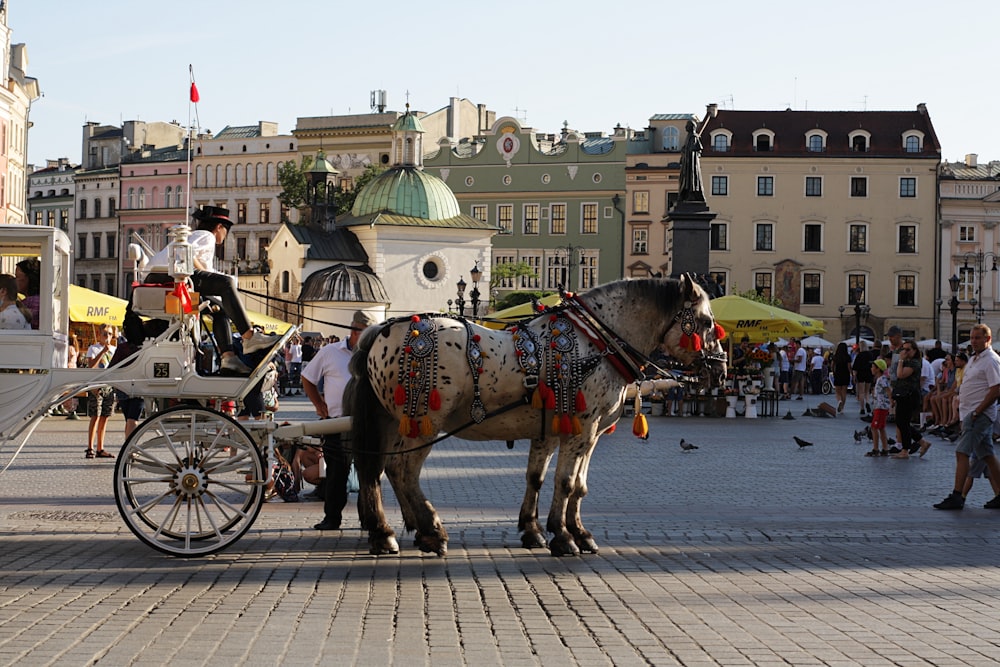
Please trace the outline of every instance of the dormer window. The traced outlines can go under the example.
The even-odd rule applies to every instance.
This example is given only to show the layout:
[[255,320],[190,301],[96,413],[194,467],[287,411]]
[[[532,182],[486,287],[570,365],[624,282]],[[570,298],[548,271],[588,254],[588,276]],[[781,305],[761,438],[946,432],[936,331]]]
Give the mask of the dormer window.
[[826,147],[826,133],[815,131],[807,135],[806,141],[807,152],[824,152]]
[[922,149],[922,143],[923,137],[922,133],[913,131],[903,135],[903,145],[906,153],[919,153]]
[[712,138],[712,147],[715,152],[728,152],[731,142],[731,136],[728,132],[720,132],[713,133]]
[[753,142],[754,150],[758,152],[768,152],[773,151],[774,143],[774,133],[769,130],[760,129],[753,133]]
[[668,126],[663,128],[662,133],[662,150],[671,152],[680,150],[680,133],[678,127]]

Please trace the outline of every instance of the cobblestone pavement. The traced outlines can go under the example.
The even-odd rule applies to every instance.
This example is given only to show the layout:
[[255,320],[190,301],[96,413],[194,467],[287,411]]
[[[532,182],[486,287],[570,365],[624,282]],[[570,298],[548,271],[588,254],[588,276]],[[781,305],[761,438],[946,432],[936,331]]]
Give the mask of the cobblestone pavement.
[[[962,512],[940,512],[929,507],[952,489],[953,445],[937,439],[926,458],[906,461],[862,457],[869,443],[856,444],[851,433],[860,426],[853,401],[843,417],[822,419],[801,415],[819,397],[780,405],[796,419],[651,418],[651,438],[642,442],[631,436],[628,419],[596,449],[583,516],[602,547],[599,554],[559,559],[521,548],[516,526],[528,444],[476,443],[452,439],[437,446],[429,458],[423,483],[452,536],[446,559],[418,553],[403,536],[399,556],[370,557],[351,505],[344,531],[320,534],[309,527],[321,517],[321,504],[269,502],[247,535],[221,554],[192,560],[164,556],[137,541],[119,517],[113,500],[112,461],[83,460],[87,422],[49,418],[0,481],[0,659],[2,665],[556,665],[995,665],[1000,654],[1000,512],[981,509],[993,492],[980,479]],[[283,399],[282,419],[311,419],[302,399]],[[109,427],[113,452],[122,441],[120,417]],[[387,505],[398,531],[402,523],[390,492]],[[701,448],[684,454],[677,445],[681,436]],[[800,452],[793,434],[816,443]]]

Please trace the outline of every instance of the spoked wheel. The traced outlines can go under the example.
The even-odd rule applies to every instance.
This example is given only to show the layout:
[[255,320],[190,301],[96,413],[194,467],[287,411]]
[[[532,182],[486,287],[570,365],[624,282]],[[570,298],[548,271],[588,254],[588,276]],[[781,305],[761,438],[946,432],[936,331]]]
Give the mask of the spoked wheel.
[[138,539],[161,552],[183,557],[204,556],[221,550],[244,535],[258,515],[264,500],[266,480],[264,457],[246,430],[229,417],[205,408],[190,406],[178,406],[155,415],[141,424],[126,441],[116,462],[114,483],[116,504],[123,519]]

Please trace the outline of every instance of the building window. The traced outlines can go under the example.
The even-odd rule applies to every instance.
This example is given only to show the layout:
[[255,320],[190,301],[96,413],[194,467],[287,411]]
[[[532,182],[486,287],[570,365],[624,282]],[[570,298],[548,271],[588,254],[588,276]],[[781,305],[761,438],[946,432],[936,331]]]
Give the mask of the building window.
[[[848,291],[847,304],[854,305],[858,303],[863,303],[865,299],[866,289],[866,276],[863,274],[848,274]],[[858,288],[861,288],[861,300],[858,299]]]
[[851,177],[850,186],[850,197],[867,197],[867,177]]
[[649,191],[635,191],[633,194],[633,214],[649,214]]
[[34,221],[35,226],[43,226],[43,212],[40,210],[35,210],[33,215]]
[[134,188],[129,187],[127,194],[127,209],[135,209],[135,195]]
[[863,135],[857,135],[852,138],[851,142],[852,150],[856,152],[867,152],[868,148],[867,143],[867,138]]
[[106,274],[105,279],[106,290],[105,294],[111,295],[115,295],[116,284],[115,275],[113,274]]
[[713,150],[720,152],[727,152],[729,147],[728,138],[725,134],[718,134],[713,137]]
[[[267,260],[267,248],[270,242],[269,237],[265,236],[262,237],[258,237],[258,252],[257,257],[260,262],[265,263]],[[262,264],[261,268],[262,272],[268,272],[268,268]]]
[[663,128],[662,133],[662,150],[667,151],[676,151],[680,150],[679,129],[676,127],[668,126]]
[[813,134],[808,137],[808,141],[807,148],[809,152],[823,152],[824,148],[822,135],[817,134]]
[[497,218],[501,234],[511,234],[513,227],[513,204],[502,204],[497,206]]
[[586,203],[582,205],[582,223],[581,232],[584,234],[596,234],[598,231],[598,205],[595,203]]
[[51,227],[55,227],[55,211],[50,209],[46,213],[46,224]]
[[632,255],[643,255],[648,254],[648,229],[645,227],[634,227],[632,233]]
[[960,286],[958,292],[958,297],[960,301],[968,302],[973,298],[976,292],[976,276],[974,267],[964,267],[959,267],[957,275],[960,279]]
[[106,242],[107,256],[110,257],[117,257],[117,237],[115,232],[107,232],[105,238]]
[[165,189],[164,202],[164,208],[171,208],[172,199],[173,191],[171,186],[167,186]]
[[281,274],[280,284],[280,288],[282,293],[288,293],[290,290],[290,271],[283,271]]
[[183,207],[186,205],[183,199],[183,186],[177,186],[175,192],[175,206],[179,208]]
[[237,224],[246,224],[247,220],[247,205],[245,202],[237,203]]
[[714,196],[728,196],[728,176],[711,176],[711,194]]
[[805,188],[805,195],[808,197],[817,197],[822,196],[822,177],[806,177]]
[[754,249],[758,251],[773,251],[773,223],[757,223],[755,227],[755,245]]
[[91,275],[91,289],[96,292],[101,292],[101,284],[102,278],[101,274]]
[[260,224],[268,224],[270,220],[270,210],[271,206],[269,201],[265,201],[259,203],[259,220]]
[[79,218],[84,220],[87,216],[87,202],[84,198],[80,202]]
[[757,196],[765,196],[769,197],[774,195],[774,177],[770,176],[759,176],[757,179]]
[[759,272],[754,274],[754,288],[758,296],[770,299],[772,295],[772,273],[768,272]]
[[566,234],[567,216],[567,208],[565,203],[554,203],[550,205],[550,234],[561,235]]
[[772,149],[771,142],[771,138],[768,134],[762,133],[756,136],[754,147],[755,151],[760,152],[770,152]]
[[852,224],[849,228],[849,252],[855,252],[862,253],[867,252],[867,225],[861,224]]
[[528,235],[539,235],[539,224],[540,208],[539,204],[525,204],[523,207],[523,234]]
[[139,187],[137,194],[137,207],[140,209],[145,209],[146,204],[146,200],[144,187]]
[[248,239],[244,236],[240,236],[236,238],[236,259],[246,258],[247,243]]
[[802,303],[815,305],[821,303],[822,292],[821,275],[817,273],[804,273],[802,277],[803,283],[803,292]]
[[101,241],[100,234],[96,232],[92,234],[92,240],[93,258],[101,258]]
[[712,223],[710,229],[710,250],[723,251],[728,250],[728,227],[727,223]]
[[484,205],[472,205],[471,210],[471,216],[484,223],[488,223],[488,206]]
[[804,231],[803,250],[806,252],[822,252],[822,225],[816,224],[804,224]]
[[[82,233],[78,235],[76,258],[79,259],[86,259],[87,255],[86,253],[87,247],[87,234]],[[78,282],[81,286],[85,286],[82,282]]]
[[116,214],[116,201],[113,197],[109,199],[108,214],[109,217],[114,217]]
[[566,256],[557,254],[546,256],[546,278],[544,288],[549,290],[564,289],[572,289],[567,284],[569,266],[569,262]]
[[578,289],[583,290],[589,289],[595,287],[598,283],[598,258],[596,254],[583,255],[581,252],[579,271],[579,284]]
[[102,203],[100,199],[95,199],[94,204],[94,218],[101,218],[101,203]]
[[537,289],[540,287],[541,265],[541,255],[521,255],[521,261],[528,265],[531,270],[531,275],[521,275],[520,280],[522,289]]
[[975,242],[976,238],[975,230],[975,226],[967,225],[959,226],[958,236],[960,242]]
[[905,198],[911,198],[916,197],[916,177],[900,177],[900,185],[899,196]]
[[904,145],[905,147],[905,152],[910,153],[916,153],[920,151],[920,138],[916,136],[906,136]]
[[[501,273],[495,269],[504,265],[516,263],[516,257],[513,255],[505,255],[493,254],[495,272],[494,273],[495,278]],[[503,289],[512,289],[514,286],[514,278],[510,276],[497,278],[496,287]]]
[[725,295],[728,278],[728,272],[724,271],[709,271],[709,277],[715,282],[719,289],[720,295]]
[[916,245],[916,225],[900,225],[898,233],[898,252],[904,254],[912,254],[917,252]]
[[897,278],[897,306],[916,306],[915,295],[915,285],[916,277],[913,275],[899,275]]

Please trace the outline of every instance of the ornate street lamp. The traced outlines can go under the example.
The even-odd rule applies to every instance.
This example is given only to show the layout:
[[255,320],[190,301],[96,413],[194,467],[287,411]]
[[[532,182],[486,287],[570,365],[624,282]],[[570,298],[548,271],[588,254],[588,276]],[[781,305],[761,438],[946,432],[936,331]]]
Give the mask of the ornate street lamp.
[[952,295],[948,303],[950,308],[951,318],[952,354],[957,354],[957,316],[959,308],[959,301],[957,296],[961,281],[959,277],[953,274],[948,280]]
[[870,312],[870,306],[863,303],[864,297],[864,288],[860,286],[856,286],[854,291],[855,295],[855,301],[854,308],[856,324],[855,332],[856,334],[856,349],[860,350],[860,330],[862,318],[866,320]]
[[464,295],[467,284],[461,276],[457,284],[457,298],[455,302],[457,311],[460,317],[464,317],[464,312],[465,304]]
[[478,288],[478,284],[482,276],[482,273],[478,266],[478,262],[476,262],[474,266],[470,271],[470,277],[473,283],[473,287],[470,293],[472,316],[475,319],[478,315],[478,309],[480,302],[480,298],[481,294]]

